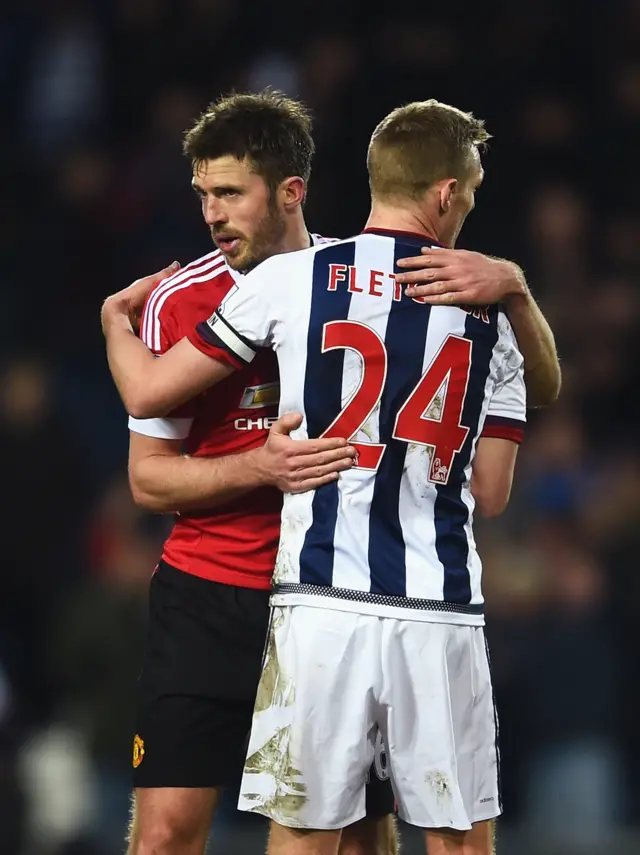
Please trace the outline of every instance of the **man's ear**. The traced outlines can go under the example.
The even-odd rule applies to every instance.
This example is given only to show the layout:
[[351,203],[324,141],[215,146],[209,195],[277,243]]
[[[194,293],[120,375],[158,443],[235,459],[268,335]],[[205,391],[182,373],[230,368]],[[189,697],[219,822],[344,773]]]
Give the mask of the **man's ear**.
[[453,198],[458,189],[458,181],[454,178],[441,182],[439,190],[440,209],[443,214],[447,213],[450,209],[453,202]]
[[295,206],[299,206],[303,203],[306,193],[306,185],[303,179],[297,175],[286,179],[280,184],[279,192],[283,204],[287,209]]

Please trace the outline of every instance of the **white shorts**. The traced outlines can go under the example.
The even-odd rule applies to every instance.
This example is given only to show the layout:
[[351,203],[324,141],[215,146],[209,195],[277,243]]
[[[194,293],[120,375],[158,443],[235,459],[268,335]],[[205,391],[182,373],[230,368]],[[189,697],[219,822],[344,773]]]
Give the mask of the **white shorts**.
[[238,805],[239,809],[263,814],[284,826],[323,829],[343,828],[365,816],[365,785],[379,728],[387,749],[387,764],[401,819],[420,827],[468,830],[472,823],[500,815],[497,725],[483,628],[390,618],[306,606],[274,607]]

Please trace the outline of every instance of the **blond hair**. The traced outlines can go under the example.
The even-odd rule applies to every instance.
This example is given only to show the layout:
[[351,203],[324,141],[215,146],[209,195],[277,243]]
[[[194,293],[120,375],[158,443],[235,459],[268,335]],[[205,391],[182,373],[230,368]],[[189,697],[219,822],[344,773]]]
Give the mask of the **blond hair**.
[[469,176],[473,162],[473,148],[478,149],[490,138],[483,121],[452,106],[431,100],[411,103],[395,109],[383,119],[373,132],[368,149],[367,164],[372,198],[380,200],[402,197],[418,200],[430,186],[438,181],[449,178],[464,180]]

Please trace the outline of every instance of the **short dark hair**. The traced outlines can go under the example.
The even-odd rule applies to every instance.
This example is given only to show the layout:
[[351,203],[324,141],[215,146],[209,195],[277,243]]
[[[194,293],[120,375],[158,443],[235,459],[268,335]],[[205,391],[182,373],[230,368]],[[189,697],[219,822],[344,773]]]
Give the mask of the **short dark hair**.
[[312,136],[312,123],[309,111],[304,104],[287,96],[280,91],[268,88],[258,93],[233,93],[222,97],[211,104],[184,135],[183,152],[196,169],[203,161],[230,155],[240,160],[247,158],[255,172],[263,178],[272,191],[287,177],[300,176],[306,183],[309,179],[315,146]]

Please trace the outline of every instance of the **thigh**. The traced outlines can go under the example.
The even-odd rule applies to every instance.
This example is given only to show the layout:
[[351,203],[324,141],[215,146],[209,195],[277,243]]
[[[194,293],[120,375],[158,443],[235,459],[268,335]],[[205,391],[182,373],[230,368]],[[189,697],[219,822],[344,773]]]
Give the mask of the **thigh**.
[[129,840],[131,855],[135,855],[138,851],[176,851],[178,847],[186,853],[204,853],[212,818],[220,792],[212,788],[166,788],[152,789],[140,788],[135,791]]
[[285,608],[275,608],[256,703],[239,804],[240,809],[262,813],[283,826],[322,829],[339,829],[365,816],[365,784],[367,771],[373,759],[375,734],[373,693],[379,670],[378,626],[376,618],[312,607],[296,606]]
[[220,585],[191,576],[162,564],[152,580],[147,648],[137,691],[136,726],[133,751],[134,787],[207,788],[239,783],[244,758],[268,621],[268,593]]
[[340,831],[316,830],[302,830],[284,827],[272,822],[267,851],[267,855],[337,855],[340,839]]
[[411,621],[386,620],[383,647],[385,717],[380,726],[385,740],[391,747],[389,769],[398,805],[398,815],[409,823],[426,828],[446,828],[468,832],[473,823],[496,817],[500,812],[497,736],[497,724],[483,628]]
[[339,855],[397,855],[399,848],[397,828],[395,817],[390,814],[377,817],[368,817],[353,824],[343,830],[340,842]]
[[428,855],[495,855],[495,822],[491,820],[476,822],[468,832],[456,832],[449,829],[442,829],[430,831],[425,831],[425,840]]

